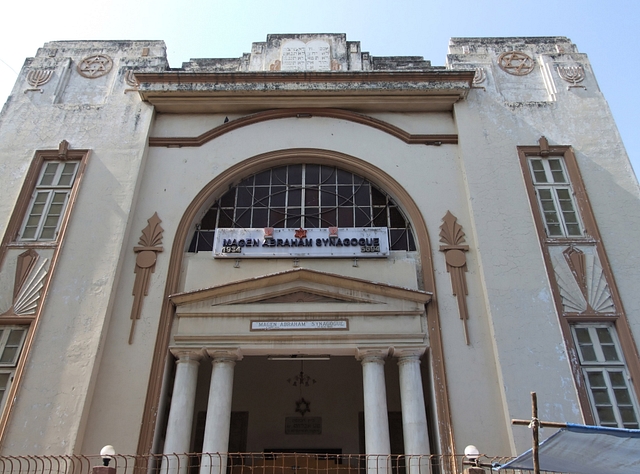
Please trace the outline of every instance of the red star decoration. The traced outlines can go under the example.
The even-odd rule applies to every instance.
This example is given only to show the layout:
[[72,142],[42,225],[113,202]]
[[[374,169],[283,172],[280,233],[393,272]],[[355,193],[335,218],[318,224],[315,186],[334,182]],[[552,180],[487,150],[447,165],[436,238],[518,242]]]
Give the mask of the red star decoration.
[[307,230],[300,228],[295,231],[295,238],[299,239],[306,238],[307,234]]

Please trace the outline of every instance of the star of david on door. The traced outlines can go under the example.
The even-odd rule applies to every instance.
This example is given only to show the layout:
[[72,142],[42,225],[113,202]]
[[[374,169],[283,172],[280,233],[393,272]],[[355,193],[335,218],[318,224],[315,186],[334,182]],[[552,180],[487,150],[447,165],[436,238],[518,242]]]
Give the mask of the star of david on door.
[[509,74],[513,75],[522,76],[529,74],[533,70],[535,63],[533,59],[525,53],[518,51],[509,51],[501,54],[498,59],[498,64],[500,68]]
[[308,401],[303,398],[301,398],[301,399],[295,402],[296,406],[296,410],[295,411],[299,413],[303,416],[307,413],[311,411],[310,408],[310,401]]
[[97,78],[105,75],[112,69],[113,63],[111,58],[105,55],[95,55],[84,58],[77,66],[77,70],[80,75],[87,78]]

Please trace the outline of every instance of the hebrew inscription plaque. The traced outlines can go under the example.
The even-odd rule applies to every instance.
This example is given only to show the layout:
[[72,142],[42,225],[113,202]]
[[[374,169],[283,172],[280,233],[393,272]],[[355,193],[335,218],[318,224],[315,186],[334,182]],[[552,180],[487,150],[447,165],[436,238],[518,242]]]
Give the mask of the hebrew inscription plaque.
[[282,45],[281,52],[282,57],[281,62],[281,71],[331,71],[330,45],[326,42],[321,40],[313,40],[306,44],[299,40],[291,40]]
[[317,435],[322,434],[322,417],[285,417],[285,435]]

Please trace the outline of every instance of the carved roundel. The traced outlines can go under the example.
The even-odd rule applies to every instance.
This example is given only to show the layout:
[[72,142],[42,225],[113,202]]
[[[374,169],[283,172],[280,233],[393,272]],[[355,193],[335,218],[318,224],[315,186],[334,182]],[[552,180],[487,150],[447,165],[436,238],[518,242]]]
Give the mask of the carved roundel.
[[111,57],[104,55],[93,55],[85,58],[77,65],[77,70],[80,75],[87,78],[97,78],[105,75],[112,69],[113,63]]
[[466,263],[466,258],[464,252],[458,249],[453,249],[446,252],[445,257],[446,261],[450,266],[455,267],[463,267]]
[[535,63],[531,57],[524,53],[519,51],[511,51],[509,52],[505,52],[500,55],[498,59],[498,64],[501,69],[510,74],[520,76],[528,75],[533,70]]
[[148,268],[152,266],[156,263],[156,252],[148,250],[146,250],[138,253],[136,260],[137,266],[144,268]]

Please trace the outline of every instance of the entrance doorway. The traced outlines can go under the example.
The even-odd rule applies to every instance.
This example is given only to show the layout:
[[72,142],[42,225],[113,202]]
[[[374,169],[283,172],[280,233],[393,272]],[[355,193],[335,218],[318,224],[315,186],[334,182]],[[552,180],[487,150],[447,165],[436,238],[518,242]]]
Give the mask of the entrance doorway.
[[[333,356],[325,360],[272,360],[267,356],[248,356],[237,362],[234,371],[233,397],[229,446],[229,453],[268,453],[263,462],[268,465],[280,462],[294,463],[290,456],[276,456],[275,453],[320,453],[325,455],[364,454],[362,364],[352,356]],[[210,364],[204,361],[200,365],[192,442],[193,452],[201,453],[210,379]],[[388,411],[392,413],[392,421],[397,419],[401,410],[398,380],[398,370],[396,362],[390,359],[385,365],[385,373]],[[401,454],[402,439],[401,425],[399,430],[392,430],[394,454]],[[313,462],[326,463],[328,468],[335,459],[328,458]]]

